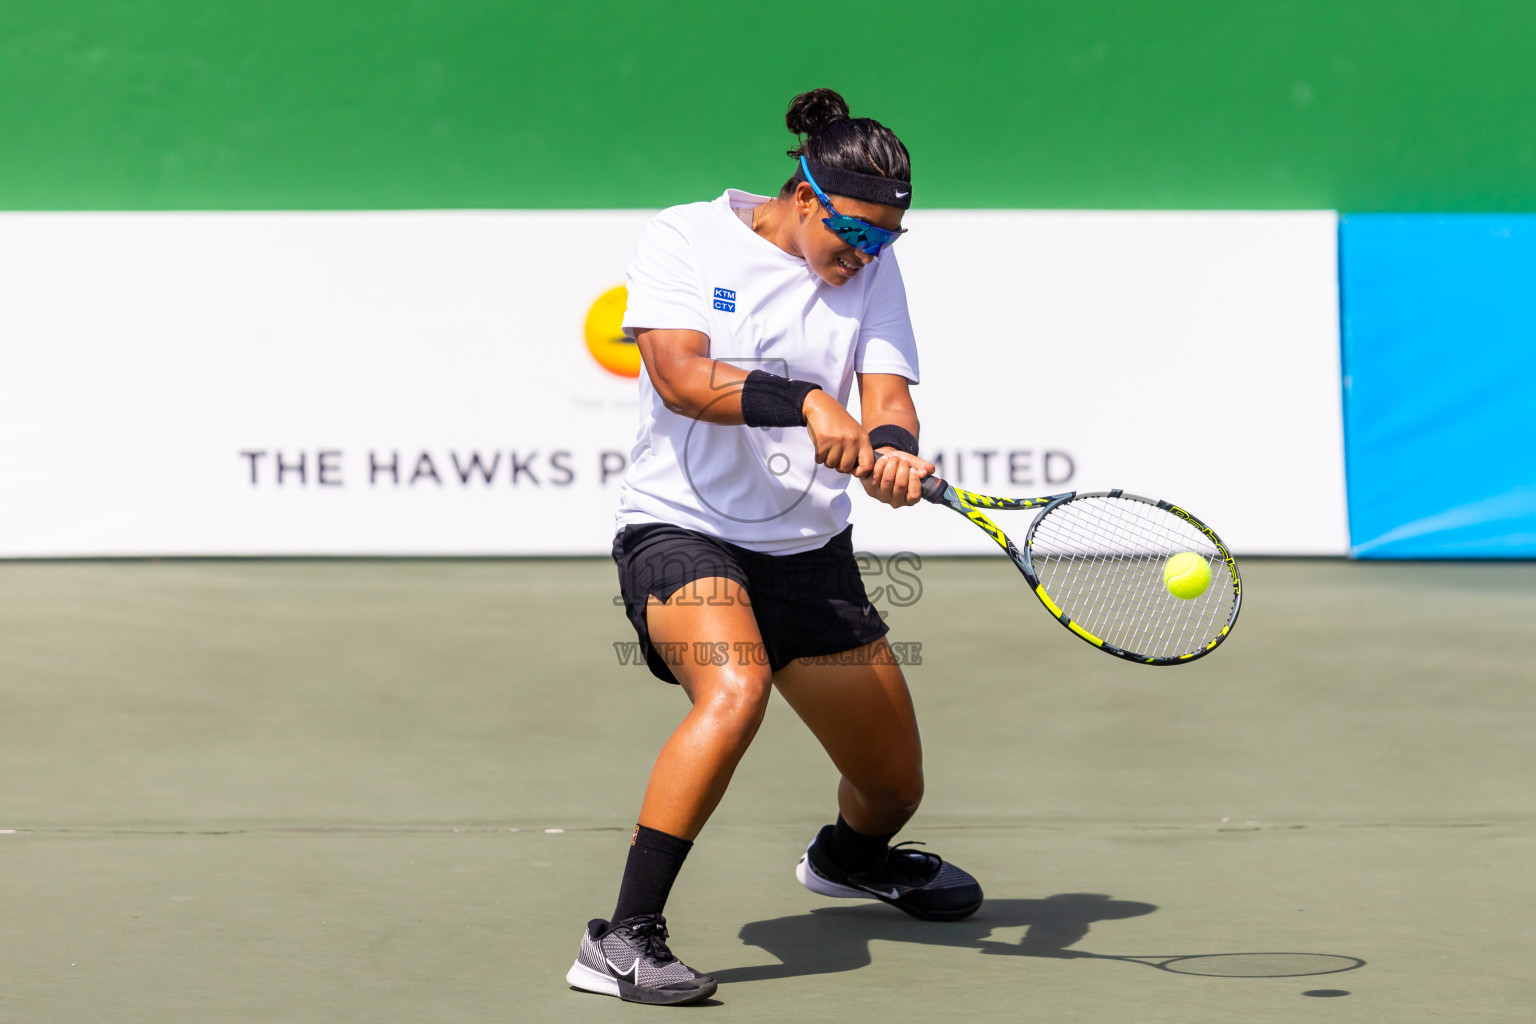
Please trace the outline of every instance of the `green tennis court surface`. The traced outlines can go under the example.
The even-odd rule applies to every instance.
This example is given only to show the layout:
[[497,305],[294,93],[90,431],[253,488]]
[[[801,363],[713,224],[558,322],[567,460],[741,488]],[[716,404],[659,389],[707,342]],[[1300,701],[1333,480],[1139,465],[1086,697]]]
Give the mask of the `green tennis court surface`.
[[[1536,566],[1248,560],[1243,614],[1233,639],[1210,658],[1178,669],[1144,669],[1099,654],[1051,622],[1001,559],[925,561],[917,604],[891,610],[893,639],[921,643],[922,664],[908,668],[927,748],[928,800],[907,833],[979,876],[990,902],[970,921],[917,923],[886,907],[816,898],[793,881],[796,856],[832,811],[833,769],[780,701],[690,859],[668,911],[677,953],[723,982],[713,1006],[669,1011],[570,992],[562,982],[585,919],[608,914],[647,769],[685,698],[618,659],[613,644],[630,640],[607,561],[0,564],[0,964],[0,1021],[533,1021],[659,1018],[1132,1022],[1529,1021],[1536,994],[1529,958],[1536,912],[1536,693],[1531,666]],[[1194,954],[1215,975],[1355,969],[1282,977],[1179,975],[1154,964]]]

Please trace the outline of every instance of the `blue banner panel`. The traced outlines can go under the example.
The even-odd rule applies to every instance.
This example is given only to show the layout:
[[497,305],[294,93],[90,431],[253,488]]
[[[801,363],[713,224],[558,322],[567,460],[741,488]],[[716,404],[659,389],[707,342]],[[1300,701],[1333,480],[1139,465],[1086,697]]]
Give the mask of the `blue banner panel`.
[[1487,558],[1536,557],[1536,215],[1381,215],[1341,217],[1342,327],[1348,503],[1352,554],[1364,558]]

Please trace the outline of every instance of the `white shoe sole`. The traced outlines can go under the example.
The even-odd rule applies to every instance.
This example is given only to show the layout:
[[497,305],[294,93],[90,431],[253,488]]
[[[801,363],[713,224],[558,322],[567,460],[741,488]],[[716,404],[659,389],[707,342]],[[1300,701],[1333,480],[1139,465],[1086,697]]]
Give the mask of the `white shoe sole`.
[[591,992],[611,995],[616,997],[620,995],[617,979],[599,972],[583,964],[577,960],[566,975],[566,980],[572,987]]
[[809,863],[807,854],[803,854],[796,868],[796,879],[808,890],[824,896],[844,898],[856,898],[872,900],[879,899],[875,895],[860,889],[856,889],[833,882],[816,873]]

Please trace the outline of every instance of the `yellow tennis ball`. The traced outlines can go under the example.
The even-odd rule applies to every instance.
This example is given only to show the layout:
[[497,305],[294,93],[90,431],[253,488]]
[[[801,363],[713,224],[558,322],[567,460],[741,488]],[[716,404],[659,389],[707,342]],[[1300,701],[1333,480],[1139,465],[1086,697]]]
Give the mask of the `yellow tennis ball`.
[[1174,596],[1186,600],[1196,598],[1205,592],[1211,581],[1211,572],[1207,561],[1193,552],[1181,552],[1170,557],[1164,565],[1163,574],[1166,587]]

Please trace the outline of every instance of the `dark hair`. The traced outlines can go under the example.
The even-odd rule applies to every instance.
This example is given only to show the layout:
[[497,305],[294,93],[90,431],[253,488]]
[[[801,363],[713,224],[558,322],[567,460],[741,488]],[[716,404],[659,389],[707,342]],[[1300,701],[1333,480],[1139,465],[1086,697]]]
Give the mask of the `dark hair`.
[[[804,138],[800,145],[787,151],[787,155],[797,160],[802,155],[817,163],[857,173],[880,176],[904,182],[911,182],[910,154],[895,133],[872,118],[850,118],[848,105],[841,95],[829,88],[819,88],[798,95],[791,101],[785,119],[789,131]],[[789,197],[804,178],[798,169],[780,190],[780,197]]]

